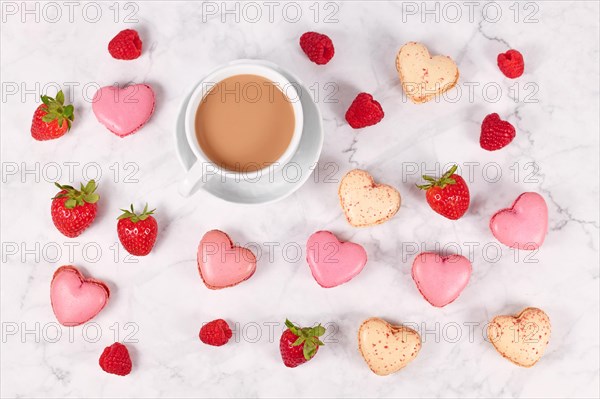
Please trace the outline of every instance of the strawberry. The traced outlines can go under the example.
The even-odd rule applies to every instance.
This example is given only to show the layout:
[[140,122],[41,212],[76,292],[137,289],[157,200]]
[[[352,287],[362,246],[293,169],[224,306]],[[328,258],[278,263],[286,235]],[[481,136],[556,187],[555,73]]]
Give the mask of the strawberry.
[[457,169],[457,165],[453,165],[440,179],[425,175],[421,177],[429,183],[422,185],[417,185],[417,187],[426,191],[426,198],[428,203],[433,210],[439,214],[452,220],[456,220],[463,216],[468,209],[470,201],[470,196],[467,184],[462,177],[454,173]]
[[280,352],[284,363],[286,367],[294,368],[312,359],[317,353],[319,346],[325,345],[317,338],[325,334],[326,329],[319,324],[315,327],[309,328],[301,328],[296,326],[286,319],[285,324],[288,328],[283,333],[280,340]]
[[358,94],[348,109],[345,115],[345,118],[352,128],[357,129],[374,125],[380,122],[384,116],[384,112],[379,102],[376,101],[371,94],[365,93],[364,92]]
[[232,336],[232,332],[229,326],[225,320],[221,319],[217,319],[210,322],[202,326],[199,333],[199,337],[202,342],[208,345],[215,346],[221,346],[226,344]]
[[94,180],[90,180],[85,186],[81,183],[79,191],[68,185],[55,184],[61,191],[52,199],[51,210],[52,219],[54,224],[59,231],[66,236],[72,238],[79,236],[83,231],[89,227],[96,217],[97,208],[96,204],[99,199],[99,195],[95,192],[97,186]]
[[117,342],[112,345],[105,348],[99,359],[99,364],[104,371],[108,373],[123,376],[128,375],[132,369],[132,364],[128,350],[126,346]]
[[120,241],[125,249],[131,254],[137,256],[144,256],[149,254],[155,243],[158,231],[158,225],[155,219],[152,215],[156,209],[149,211],[147,203],[141,215],[136,214],[132,205],[130,210],[120,209],[124,213],[118,219],[117,230]]
[[31,127],[31,134],[34,139],[40,141],[55,139],[64,135],[71,127],[71,123],[74,119],[74,109],[73,105],[64,105],[64,95],[62,91],[59,91],[56,96],[56,99],[45,95],[41,95],[42,104],[35,110]]
[[493,113],[486,116],[482,122],[480,138],[480,144],[481,148],[490,151],[498,150],[506,146],[514,139],[516,134],[514,126],[508,122],[501,120],[497,113]]

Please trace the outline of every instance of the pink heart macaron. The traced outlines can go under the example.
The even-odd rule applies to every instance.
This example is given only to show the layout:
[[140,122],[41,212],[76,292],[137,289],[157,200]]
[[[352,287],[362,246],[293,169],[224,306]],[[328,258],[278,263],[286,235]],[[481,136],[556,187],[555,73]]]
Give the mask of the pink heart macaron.
[[246,248],[234,245],[229,236],[225,233],[219,230],[213,230],[206,233],[202,238],[198,247],[197,256],[198,269],[201,277],[206,286],[210,289],[220,289],[234,286],[250,278],[256,272],[256,258],[253,252]]
[[510,208],[500,210],[493,215],[490,221],[489,225],[493,235],[502,243],[510,247],[526,250],[534,250],[538,248],[543,244],[548,228],[548,210],[546,202],[542,196],[534,192],[525,192],[515,200]]
[[110,294],[108,286],[101,281],[89,278],[85,278],[79,270],[73,266],[62,266],[55,271],[51,284],[50,293],[52,308],[57,319],[63,326],[78,326],[94,318],[107,304]]
[[120,137],[124,137],[135,132],[145,125],[150,118],[154,111],[155,105],[155,96],[154,92],[150,86],[146,84],[136,84],[121,88],[113,86],[106,86],[99,89],[95,94],[93,100],[92,108],[97,120],[109,130]]
[[418,289],[424,298],[432,305],[436,307],[442,307],[456,300],[466,286],[470,278],[472,271],[472,266],[470,261],[463,256],[459,255],[441,256],[435,253],[425,252],[418,255],[413,262],[412,269],[412,277],[415,282]]
[[306,247],[307,256],[307,260],[313,276],[319,285],[325,288],[331,288],[340,285],[349,281],[360,273],[366,264],[367,260],[367,254],[365,250],[361,245],[351,242],[340,242],[334,234],[328,231],[318,231],[309,237]]

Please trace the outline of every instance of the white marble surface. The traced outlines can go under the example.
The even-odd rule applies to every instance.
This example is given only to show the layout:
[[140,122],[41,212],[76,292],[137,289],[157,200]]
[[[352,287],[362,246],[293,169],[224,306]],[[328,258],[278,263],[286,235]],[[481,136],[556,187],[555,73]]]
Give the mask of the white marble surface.
[[[40,18],[22,12],[22,2],[2,2],[1,53],[2,93],[1,140],[2,147],[1,390],[2,397],[270,397],[346,396],[351,397],[599,397],[598,146],[599,73],[598,2],[522,3],[517,23],[511,1],[501,3],[502,16],[497,23],[482,19],[483,2],[475,6],[471,21],[468,6],[458,1],[463,16],[455,23],[408,12],[422,3],[350,2],[340,5],[332,23],[322,21],[336,7],[317,4],[320,14],[315,24],[312,2],[302,3],[302,16],[295,24],[282,17],[283,2],[275,6],[272,23],[264,3],[260,22],[235,21],[235,15],[204,17],[199,2],[136,2],[135,23],[123,20],[133,7],[118,3],[117,22],[110,2],[101,4],[102,15],[96,23],[94,7],[75,2],[71,21],[67,5],[58,1],[63,16],[55,23],[56,12],[38,3]],[[173,126],[180,102],[195,81],[215,65],[239,58],[260,58],[281,64],[318,89],[326,134],[319,175],[287,199],[270,206],[236,206],[201,193],[184,201],[175,191],[183,170],[175,154]],[[456,58],[463,82],[478,83],[471,101],[465,85],[461,99],[417,106],[404,101],[394,67],[395,52],[405,41],[423,41],[432,51]],[[474,272],[469,286],[455,303],[438,310],[422,300],[410,277],[413,243],[429,249],[455,242],[466,254],[470,245],[480,244],[472,252]],[[398,374],[383,378],[372,375],[357,351],[356,333],[361,320],[376,315],[394,322],[422,323],[430,331],[416,360]],[[379,180],[396,186],[403,195],[402,209],[391,221],[375,228],[355,229],[346,224],[337,200],[337,183],[324,180],[328,162],[339,167],[332,180],[354,167],[366,168]],[[112,286],[111,302],[82,337],[84,328],[64,329],[57,343],[55,320],[49,302],[49,282],[56,267],[72,263]],[[533,369],[522,369],[501,358],[482,336],[483,324],[496,315],[516,312],[527,305],[543,308],[552,319],[553,333],[546,355]],[[491,214],[527,190],[541,192],[550,206],[550,232],[534,263],[505,248],[494,261],[495,242],[486,225]],[[263,251],[256,276],[236,288],[215,292],[205,289],[196,271],[195,250],[202,233],[214,228],[225,230],[241,243],[262,243]],[[88,101],[97,86],[115,83],[144,82],[154,85],[158,98],[156,112],[146,128],[123,141],[97,124]],[[312,278],[302,254],[297,258],[293,250],[319,228],[365,245],[370,259],[363,273],[348,284],[331,290],[321,289]],[[49,209],[56,169],[57,162],[63,183],[80,181],[84,172],[93,177],[100,167],[100,211],[94,226],[77,239],[65,239],[52,226]],[[415,186],[418,174],[408,172],[451,163],[478,163],[469,179],[473,202],[467,215],[455,223],[433,214]],[[121,248],[115,258],[117,208],[146,201],[158,208],[159,240],[151,255],[131,264]],[[39,91],[51,82],[67,87],[77,109],[74,130],[56,142],[33,142],[28,131]],[[304,324],[320,321],[337,330],[312,362],[297,369],[286,369],[279,358],[278,331],[270,339],[268,323],[281,323],[287,317]],[[103,373],[97,362],[103,348],[132,330],[125,323],[138,326],[131,347],[135,370],[125,379]],[[344,122],[344,111],[358,91],[371,91],[387,113],[382,123],[357,133]],[[495,111],[517,126],[517,139],[497,154],[482,151],[478,144],[480,120]],[[319,30],[333,37],[337,53],[330,64],[321,68],[307,61],[296,41],[307,30]],[[112,60],[105,48],[113,34],[129,26],[139,30],[145,43],[143,57],[130,63]],[[221,317],[238,324],[238,341],[216,350],[202,345],[196,337],[202,322]],[[510,46],[521,50],[526,60],[526,74],[515,82],[502,77],[495,64],[495,56]],[[502,93],[497,103],[483,97],[482,88],[487,83],[492,97],[495,83]],[[323,101],[331,89],[326,82],[337,84],[336,103]],[[138,165],[134,177],[126,177],[126,163]],[[461,325],[462,337],[455,343],[452,323]],[[530,162],[540,167],[537,174],[526,180]],[[502,169],[502,179],[493,183],[495,164]],[[465,323],[477,323],[471,341]],[[279,243],[269,260],[267,242]],[[522,20],[537,8],[535,22]],[[246,9],[245,18],[255,18],[254,10]],[[288,6],[287,19],[294,19],[294,9]],[[103,333],[94,343],[95,326]],[[495,18],[494,9],[486,8],[488,18]],[[454,18],[454,11],[446,8],[446,18]],[[281,250],[285,244],[289,250],[287,261]],[[78,162],[69,177],[69,162]],[[218,1],[204,10],[223,7]],[[508,88],[519,83],[520,94]],[[257,324],[262,335],[255,341]]]

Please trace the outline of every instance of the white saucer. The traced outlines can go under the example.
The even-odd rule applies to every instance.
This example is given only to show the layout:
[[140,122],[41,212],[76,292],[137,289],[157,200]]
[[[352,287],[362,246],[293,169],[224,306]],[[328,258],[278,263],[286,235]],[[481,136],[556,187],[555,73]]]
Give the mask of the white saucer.
[[[197,191],[205,191],[228,202],[243,204],[263,204],[278,201],[288,196],[301,187],[308,179],[316,167],[323,146],[324,136],[321,114],[309,91],[296,76],[274,64],[263,60],[237,60],[228,64],[245,63],[250,62],[267,66],[274,69],[295,85],[301,100],[304,117],[304,125],[302,137],[297,150],[288,165],[276,170],[272,173],[264,175],[255,181],[245,180],[238,181],[217,176],[209,180],[206,184],[195,187],[193,193]],[[187,172],[197,159],[187,143],[184,127],[185,110],[194,86],[182,103],[175,128],[177,154],[179,159]]]

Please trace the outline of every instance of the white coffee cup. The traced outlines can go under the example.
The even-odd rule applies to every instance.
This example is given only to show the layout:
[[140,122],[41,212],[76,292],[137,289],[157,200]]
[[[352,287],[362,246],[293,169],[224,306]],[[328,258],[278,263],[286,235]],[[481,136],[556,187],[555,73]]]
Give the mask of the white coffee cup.
[[[234,179],[254,179],[258,176],[266,175],[283,166],[291,159],[297,150],[301,138],[303,127],[303,112],[300,98],[294,85],[278,72],[267,66],[248,63],[238,63],[219,67],[203,79],[192,93],[186,109],[185,118],[185,132],[187,141],[197,159],[179,185],[179,191],[181,195],[186,197],[190,195],[196,185],[205,184],[208,180],[217,176]],[[238,75],[247,75],[247,74],[260,76],[274,83],[288,97],[294,113],[295,125],[290,143],[282,155],[272,165],[268,165],[261,169],[246,173],[233,171],[225,169],[216,164],[205,155],[198,142],[196,134],[196,114],[201,102],[214,86],[225,79]]]

